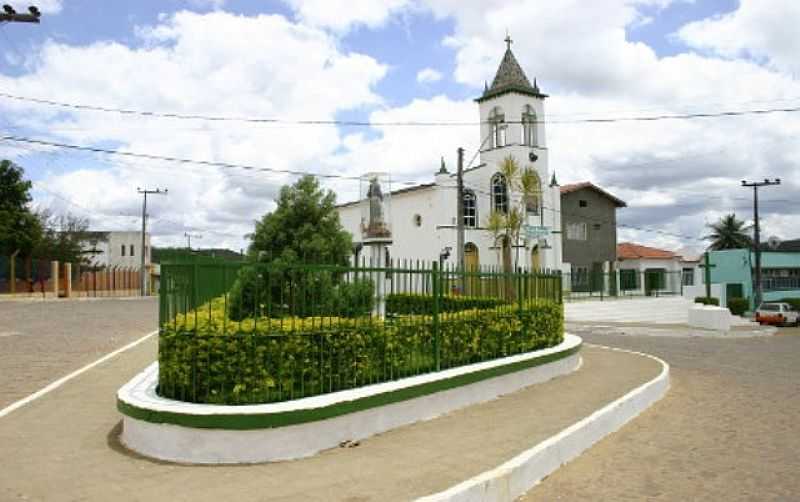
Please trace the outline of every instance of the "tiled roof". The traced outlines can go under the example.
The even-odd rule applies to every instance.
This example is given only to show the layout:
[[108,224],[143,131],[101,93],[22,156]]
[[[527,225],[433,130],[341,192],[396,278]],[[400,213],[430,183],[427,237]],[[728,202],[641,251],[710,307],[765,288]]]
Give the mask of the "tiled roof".
[[560,189],[562,195],[574,192],[583,189],[591,189],[611,200],[619,207],[627,207],[627,203],[603,189],[592,183],[587,181],[587,182],[574,183],[561,186]]
[[530,82],[510,49],[507,49],[492,83],[476,101],[481,101],[509,92],[515,91],[520,93],[542,98],[547,97],[540,92],[535,80],[532,86]]
[[677,254],[671,251],[630,243],[621,243],[617,245],[617,260],[636,259],[665,259],[678,258]]

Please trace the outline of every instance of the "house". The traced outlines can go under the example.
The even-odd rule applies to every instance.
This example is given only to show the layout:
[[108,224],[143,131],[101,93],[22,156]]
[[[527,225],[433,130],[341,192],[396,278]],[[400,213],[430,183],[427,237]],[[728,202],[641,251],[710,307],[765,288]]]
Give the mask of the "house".
[[[755,278],[755,253],[748,249],[709,251],[709,260],[712,266],[711,271],[712,295],[720,299],[721,304],[726,304],[728,299],[734,297],[749,298],[751,308],[755,308],[754,300]],[[761,251],[763,301],[777,301],[787,298],[800,298],[800,251]]]
[[562,258],[571,291],[578,292],[608,290],[607,280],[603,280],[612,270],[617,257],[617,239],[616,210],[628,206],[625,202],[589,181],[566,185],[560,187],[563,252]]
[[[142,233],[138,231],[96,231],[88,233],[89,235],[83,246],[83,251],[91,267],[98,268],[130,268],[137,269],[141,268],[142,246]],[[145,266],[149,266],[151,262],[150,234],[148,232],[145,239]]]
[[[508,212],[511,206],[525,207],[524,233],[511,245],[515,266],[562,270],[560,194],[558,186],[546,184],[550,177],[544,120],[546,95],[541,92],[535,79],[531,84],[511,50],[510,37],[505,52],[493,81],[477,99],[480,127],[476,132],[476,145],[480,145],[479,164],[464,170],[463,214],[465,227],[464,256],[466,266],[501,264],[500,248],[495,238],[486,228],[487,219],[492,212]],[[370,186],[367,192],[362,190],[362,200],[340,205],[337,209],[343,227],[351,233],[356,244],[365,241],[364,230],[371,224],[365,211],[368,193],[391,200],[391,210],[376,212],[386,219],[391,233],[391,243],[387,248],[392,259],[437,260],[446,248],[453,250],[445,262],[455,266],[457,258],[457,227],[458,195],[456,174],[448,171],[443,160],[433,182],[387,191],[386,187]],[[499,171],[499,164],[509,155],[523,168],[532,168],[536,175],[534,194],[523,201],[522,196]]]
[[617,245],[618,290],[620,295],[638,295],[683,294],[687,289],[698,285],[701,274],[700,259],[696,257],[685,257],[675,252],[626,242]]

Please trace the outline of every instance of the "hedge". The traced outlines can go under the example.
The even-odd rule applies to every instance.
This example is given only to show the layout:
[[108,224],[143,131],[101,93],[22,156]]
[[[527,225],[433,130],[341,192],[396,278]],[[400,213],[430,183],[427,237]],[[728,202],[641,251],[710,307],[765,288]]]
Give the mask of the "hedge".
[[193,312],[162,325],[159,342],[159,394],[163,397],[198,403],[250,404],[280,401],[378,383],[436,370],[436,329],[439,334],[440,369],[449,368],[554,346],[563,341],[563,307],[559,304],[542,300],[526,304],[524,309],[477,309],[440,315],[436,324],[431,316],[409,316],[386,322],[368,318],[332,318],[250,319],[235,323],[225,318],[223,300],[217,299]]
[[695,303],[700,303],[704,305],[708,305],[719,306],[719,299],[714,297],[696,297],[694,300]]
[[727,302],[727,306],[730,311],[733,315],[741,316],[745,314],[749,308],[750,304],[749,300],[745,298],[737,297],[731,297]]
[[[433,313],[433,296],[421,294],[403,293],[394,293],[386,296],[386,312],[398,315],[418,314],[423,315]],[[501,298],[491,297],[466,296],[440,296],[439,312],[456,312],[473,309],[493,309],[509,303]]]

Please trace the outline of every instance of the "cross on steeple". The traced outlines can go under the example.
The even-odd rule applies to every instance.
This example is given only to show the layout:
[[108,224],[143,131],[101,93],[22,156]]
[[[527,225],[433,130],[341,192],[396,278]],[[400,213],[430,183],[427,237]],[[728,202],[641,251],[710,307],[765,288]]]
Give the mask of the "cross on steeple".
[[507,30],[507,34],[505,39],[503,40],[506,42],[507,46],[507,50],[510,50],[511,45],[513,42]]

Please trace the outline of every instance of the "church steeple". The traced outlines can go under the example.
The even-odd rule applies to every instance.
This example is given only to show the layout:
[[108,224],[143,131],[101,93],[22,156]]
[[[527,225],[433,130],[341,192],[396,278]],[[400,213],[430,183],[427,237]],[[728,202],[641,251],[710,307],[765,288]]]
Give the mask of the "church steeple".
[[532,85],[511,50],[512,39],[508,35],[505,40],[507,47],[503,58],[491,85],[485,89],[483,95],[475,100],[479,102],[510,92],[517,92],[539,98],[544,98],[548,96],[542,94],[536,84]]

